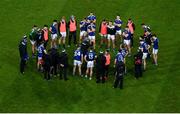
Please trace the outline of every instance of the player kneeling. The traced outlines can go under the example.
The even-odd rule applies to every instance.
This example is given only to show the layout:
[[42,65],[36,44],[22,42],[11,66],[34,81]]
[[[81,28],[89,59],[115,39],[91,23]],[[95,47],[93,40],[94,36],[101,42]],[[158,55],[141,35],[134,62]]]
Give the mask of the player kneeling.
[[74,56],[74,64],[73,71],[73,75],[75,75],[76,69],[77,65],[78,66],[79,72],[80,77],[82,75],[81,70],[81,66],[83,62],[83,55],[80,49],[80,47],[78,47],[76,51],[75,49]]

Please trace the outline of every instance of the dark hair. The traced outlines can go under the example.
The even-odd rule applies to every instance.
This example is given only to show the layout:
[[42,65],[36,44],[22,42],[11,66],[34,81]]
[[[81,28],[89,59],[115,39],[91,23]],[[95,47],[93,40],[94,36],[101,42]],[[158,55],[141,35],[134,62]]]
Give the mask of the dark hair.
[[107,50],[105,51],[109,53],[110,50],[109,49],[105,49]]
[[121,50],[123,49],[119,49],[119,52],[123,51]]
[[133,19],[130,18],[127,20],[131,21]]
[[156,37],[156,34],[153,34],[152,37]]
[[53,22],[57,22],[57,20],[53,20]]
[[45,24],[44,27],[48,27],[49,26]]
[[140,38],[144,38],[141,34]]
[[143,22],[141,25],[145,25]]
[[33,25],[33,27],[37,27],[37,25]]
[[93,47],[91,45],[90,50],[93,50]]

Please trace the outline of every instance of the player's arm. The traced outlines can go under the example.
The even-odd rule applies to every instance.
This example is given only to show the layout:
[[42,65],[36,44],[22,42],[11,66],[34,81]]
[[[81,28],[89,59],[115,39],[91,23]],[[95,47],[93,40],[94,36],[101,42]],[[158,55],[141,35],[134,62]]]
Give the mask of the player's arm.
[[83,64],[83,54],[81,54],[81,61]]
[[116,65],[117,59],[115,59],[114,62],[114,68]]
[[87,63],[87,58],[86,60],[87,55],[85,55],[84,59]]
[[87,32],[88,30],[88,33],[92,31],[90,29],[89,26]]
[[80,26],[79,24],[80,28],[83,27],[84,24],[80,22]]
[[51,28],[50,26],[49,31],[52,32],[52,27]]
[[93,23],[96,23],[96,17],[94,17]]
[[45,48],[43,51],[46,55],[47,53],[46,49]]
[[138,48],[143,52],[143,48],[141,47]]
[[121,27],[121,24],[117,24],[118,27]]
[[99,27],[99,34],[101,34],[101,27],[102,21]]
[[94,60],[96,63],[97,56],[95,54],[95,58]]
[[124,35],[127,39],[128,35],[128,34],[124,34]]

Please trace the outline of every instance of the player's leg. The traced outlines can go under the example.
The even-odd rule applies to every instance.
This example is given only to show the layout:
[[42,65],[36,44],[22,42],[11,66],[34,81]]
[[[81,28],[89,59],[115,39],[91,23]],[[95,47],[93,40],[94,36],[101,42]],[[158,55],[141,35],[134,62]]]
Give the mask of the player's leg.
[[153,49],[154,53],[153,51],[153,56],[155,65],[157,65],[157,61],[158,55],[157,57],[158,50],[157,49]]
[[95,39],[95,35],[92,40],[93,44],[93,48],[95,49],[96,45]]
[[85,76],[87,79],[87,77],[89,73],[89,68],[87,68],[86,70],[86,74]]
[[107,39],[108,41],[108,47],[110,50],[110,35],[109,34]]
[[144,66],[144,70],[146,70],[146,59],[143,60]]
[[129,56],[131,56],[131,45],[130,40],[127,40],[127,44],[128,52]]
[[111,38],[113,46],[113,50],[115,50],[115,36],[113,35],[111,35]]
[[32,40],[30,40],[32,47],[31,46],[32,50],[32,57],[34,57],[35,53],[35,44],[36,42]]
[[90,67],[89,63],[90,63],[88,60],[87,65],[86,73],[85,77],[87,78],[87,77],[89,73],[89,67],[90,69],[89,65]]
[[62,41],[63,47],[64,49],[65,47],[66,38],[64,37],[62,37]]
[[94,65],[94,61],[91,61],[90,68],[90,79],[89,77],[90,81],[92,78]]
[[41,61],[42,57],[38,57],[37,67],[38,71],[40,71],[41,63]]
[[63,48],[65,48],[66,43],[66,39],[67,33],[65,31],[64,35]]
[[83,38],[85,33],[83,32],[85,31],[80,31],[80,36],[79,43],[82,43]]
[[77,31],[73,32],[73,34],[74,44],[76,44],[76,32]]
[[75,75],[76,69],[76,65],[74,65],[73,70],[73,77]]
[[90,67],[90,75],[89,80],[93,79],[92,78],[93,71],[93,67]]
[[56,49],[57,45],[57,34],[55,34],[54,37],[54,46]]
[[146,63],[147,53],[143,53],[143,65],[145,71],[146,69]]
[[79,72],[80,77],[82,75],[81,70],[81,64],[79,64],[78,66]]
[[100,43],[100,47],[102,47],[103,43],[104,37],[101,33],[100,35],[101,39]]

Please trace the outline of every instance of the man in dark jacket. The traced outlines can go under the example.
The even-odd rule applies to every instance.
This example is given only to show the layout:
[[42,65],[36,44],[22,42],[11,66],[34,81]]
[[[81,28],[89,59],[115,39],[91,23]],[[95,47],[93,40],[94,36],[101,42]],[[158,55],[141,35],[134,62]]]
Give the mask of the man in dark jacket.
[[59,65],[60,75],[60,79],[62,79],[62,74],[65,81],[68,80],[67,75],[68,61],[68,56],[65,49],[63,50],[62,51],[62,52],[59,57]]
[[20,42],[19,46],[20,60],[21,58],[20,65],[20,71],[23,75],[24,73],[24,69],[26,64],[27,58],[28,60],[27,47],[27,36],[24,36],[22,40]]
[[97,81],[96,79],[96,83],[99,83],[101,80],[102,78],[102,83],[105,83],[105,68],[106,58],[101,50],[100,53],[98,57],[96,59],[96,68],[97,72],[96,77]]
[[44,57],[44,62],[43,66],[44,70],[44,79],[49,80],[50,80],[50,70],[52,63],[49,53],[50,51],[49,49],[48,54],[45,54]]
[[123,79],[125,70],[125,66],[123,62],[122,61],[117,64],[116,65],[116,76],[114,84],[114,88],[117,88],[118,85],[120,88],[121,89],[123,89]]
[[57,74],[58,58],[59,54],[57,49],[53,48],[51,49],[50,50],[50,57],[52,66],[51,67],[51,74],[54,74],[55,78]]
[[135,70],[135,78],[138,79],[140,77],[142,77],[142,60],[143,52],[140,50],[138,50],[138,52],[134,57],[135,61],[134,62],[135,68],[134,66]]
[[[80,48],[82,53],[83,53],[83,59],[84,57],[87,53],[90,46],[90,41],[87,37],[85,38],[84,38],[82,42],[80,47],[82,48]],[[82,67],[82,73],[83,75],[86,71],[86,69],[87,63],[85,62],[83,62]]]

